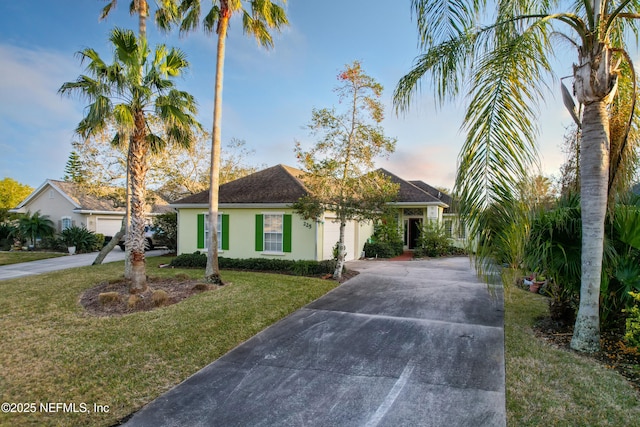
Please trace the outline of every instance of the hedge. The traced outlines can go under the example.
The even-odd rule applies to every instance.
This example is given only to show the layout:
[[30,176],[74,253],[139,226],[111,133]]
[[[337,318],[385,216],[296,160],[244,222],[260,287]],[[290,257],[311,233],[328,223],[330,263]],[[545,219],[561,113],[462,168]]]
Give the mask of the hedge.
[[[253,271],[261,271],[278,272],[302,276],[313,275],[332,274],[335,269],[335,260],[319,261],[293,260],[288,260],[269,258],[259,258],[235,259],[219,257],[218,261],[220,269],[227,269]],[[198,251],[191,254],[183,254],[176,257],[170,263],[171,267],[192,268],[206,268],[207,255]]]

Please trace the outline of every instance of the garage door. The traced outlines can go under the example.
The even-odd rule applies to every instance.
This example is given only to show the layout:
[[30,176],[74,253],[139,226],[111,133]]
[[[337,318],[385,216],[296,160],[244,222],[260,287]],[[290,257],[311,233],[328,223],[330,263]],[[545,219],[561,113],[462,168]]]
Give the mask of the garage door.
[[113,236],[120,230],[122,222],[122,218],[96,218],[96,233],[102,234],[106,236]]
[[[323,259],[333,259],[333,249],[339,238],[339,230],[340,226],[338,222],[333,222],[333,218],[326,218],[324,226],[323,255]],[[352,221],[346,224],[345,229],[346,260],[351,260],[359,258],[359,253],[356,253],[357,249],[355,247],[355,223]]]

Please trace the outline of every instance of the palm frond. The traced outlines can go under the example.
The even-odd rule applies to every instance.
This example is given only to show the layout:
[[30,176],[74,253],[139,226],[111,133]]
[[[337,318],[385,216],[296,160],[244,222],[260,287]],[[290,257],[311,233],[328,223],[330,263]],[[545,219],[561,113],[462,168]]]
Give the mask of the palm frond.
[[417,19],[417,26],[419,34],[419,46],[422,48],[429,48],[435,44],[440,44],[438,40],[449,40],[458,39],[461,34],[467,33],[477,24],[480,13],[480,8],[484,6],[485,1],[470,0],[472,1],[458,0],[439,1],[417,0],[412,0],[412,13]]
[[243,14],[243,28],[244,32],[251,35],[255,38],[259,45],[266,48],[272,48],[274,44],[272,37],[263,21],[259,19],[254,19],[246,10]]
[[179,9],[180,15],[182,19],[180,25],[180,33],[182,34],[187,33],[194,30],[198,28],[201,10],[201,4],[200,0],[183,0],[180,4]]
[[112,0],[107,3],[107,4],[102,10],[99,17],[100,20],[104,20],[108,16],[112,9],[114,9],[117,3],[117,0]]
[[431,74],[437,99],[442,105],[448,97],[454,97],[458,95],[467,72],[472,62],[472,56],[477,33],[464,33],[457,38],[448,40],[433,47],[427,52],[417,58],[412,69],[400,80],[395,89],[393,97],[393,102],[397,112],[403,112],[409,109],[415,95],[420,93],[422,80]]
[[537,123],[531,120],[537,113],[537,100],[541,96],[543,73],[550,72],[550,66],[541,49],[546,43],[545,35],[533,26],[530,30],[497,46],[479,60],[472,82],[472,99],[464,120],[464,127],[468,133],[462,149],[456,185],[463,207],[462,211],[469,214],[481,211],[500,197],[495,194],[496,189],[513,186],[513,182],[520,182],[536,165],[537,153],[535,147],[535,137],[537,133]]

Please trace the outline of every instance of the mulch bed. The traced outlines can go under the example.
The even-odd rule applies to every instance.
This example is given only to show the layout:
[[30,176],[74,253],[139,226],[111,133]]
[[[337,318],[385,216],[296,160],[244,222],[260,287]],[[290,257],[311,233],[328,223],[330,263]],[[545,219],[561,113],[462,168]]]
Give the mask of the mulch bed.
[[[126,280],[121,280],[114,282],[102,282],[96,286],[86,291],[81,295],[80,303],[90,315],[101,316],[116,316],[130,314],[135,312],[152,310],[158,307],[177,303],[193,295],[218,288],[218,286],[206,284],[199,280],[176,278],[163,279],[157,278],[148,278],[147,283],[148,289],[144,292],[132,296],[129,291],[130,282]],[[167,298],[160,304],[154,303],[152,296],[155,290],[164,290],[167,294]],[[100,302],[100,294],[116,292],[120,296],[114,301]],[[139,297],[135,304],[130,304],[130,298]]]
[[[218,289],[218,286],[205,283],[201,280],[176,277],[177,278],[148,278],[147,282],[148,290],[133,297],[129,290],[130,282],[126,280],[120,280],[112,282],[102,282],[81,294],[80,303],[90,315],[108,317],[125,315],[141,311],[149,311],[159,307],[175,304],[199,293]],[[154,303],[153,292],[161,289],[167,293],[167,298],[160,304]],[[359,274],[359,272],[352,270],[346,270],[339,282],[342,283]],[[111,298],[115,301],[100,302],[100,295],[114,292],[118,294],[118,298]],[[331,274],[321,277],[325,279],[332,279]],[[129,299],[138,297],[134,305]],[[271,272],[275,274],[283,274],[276,272]]]
[[[590,354],[578,353],[584,356],[591,357],[607,367],[609,369],[614,369],[618,372],[632,384],[636,390],[640,391],[640,352],[635,348],[627,347],[624,343],[624,328],[618,328],[613,330],[606,330],[601,332],[601,351],[596,353]],[[573,325],[564,325],[553,320],[549,316],[538,320],[534,327],[534,331],[537,336],[554,346],[567,351],[571,351],[570,344],[573,332]]]

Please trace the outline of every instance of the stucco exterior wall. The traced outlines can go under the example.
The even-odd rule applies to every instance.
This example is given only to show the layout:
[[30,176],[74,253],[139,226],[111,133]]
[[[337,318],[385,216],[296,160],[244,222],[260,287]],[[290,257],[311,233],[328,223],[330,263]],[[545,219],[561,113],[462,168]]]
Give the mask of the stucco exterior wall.
[[[220,214],[229,215],[229,249],[219,250],[219,256],[231,258],[278,257],[295,260],[319,260],[331,258],[331,249],[337,242],[327,237],[328,232],[327,221],[321,221],[305,220],[289,208],[220,208]],[[255,236],[256,230],[255,215],[268,213],[279,213],[292,215],[292,247],[290,252],[275,255],[255,250]],[[206,248],[198,248],[198,215],[209,213],[205,208],[179,208],[178,213],[178,254],[191,253],[198,251],[204,252]],[[347,248],[348,259],[358,259],[366,241],[373,233],[373,222],[358,223],[354,221],[350,227],[353,233],[350,239],[354,244]]]
[[53,221],[57,231],[60,231],[60,223],[63,217],[67,217],[71,219],[74,224],[79,227],[84,226],[91,230],[87,222],[87,218],[83,215],[72,212],[75,206],[58,191],[48,185],[43,188],[41,192],[28,203],[24,208],[24,212],[30,211],[32,214],[39,210],[42,215],[47,215]]
[[[317,247],[316,232],[317,224],[313,221],[306,221],[289,208],[228,208],[220,207],[219,214],[229,215],[229,249],[218,251],[221,257],[237,258],[274,257],[295,260],[312,260],[317,259]],[[291,237],[291,252],[287,252],[276,254],[267,253],[263,251],[256,251],[255,244],[256,226],[255,219],[256,215],[269,213],[292,214]],[[198,214],[208,214],[207,208],[180,208],[178,212],[178,254],[191,253],[198,251],[204,252],[204,248],[197,248],[198,234]]]

